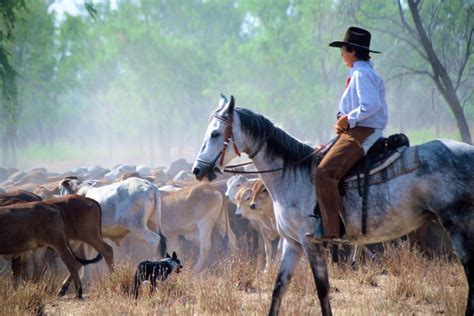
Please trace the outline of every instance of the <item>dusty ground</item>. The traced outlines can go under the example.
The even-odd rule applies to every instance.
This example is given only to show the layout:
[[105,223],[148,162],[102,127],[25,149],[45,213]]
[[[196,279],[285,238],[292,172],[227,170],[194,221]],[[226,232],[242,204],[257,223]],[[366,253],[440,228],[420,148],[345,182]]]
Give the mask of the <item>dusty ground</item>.
[[[269,273],[262,273],[261,264],[254,264],[251,258],[243,256],[232,258],[205,272],[197,274],[187,269],[160,285],[156,293],[151,293],[146,286],[139,300],[135,301],[130,294],[132,280],[133,266],[125,264],[119,265],[115,274],[110,278],[102,275],[102,280],[85,288],[85,300],[77,301],[72,293],[62,298],[58,298],[54,295],[59,287],[59,280],[37,284],[29,283],[15,291],[12,287],[9,278],[5,276],[0,279],[0,314],[5,315],[33,313],[37,312],[52,315],[170,314],[191,315],[225,314],[240,315],[265,315],[268,311],[273,284],[276,273],[276,264]],[[428,259],[417,253],[410,252],[407,247],[400,247],[384,255],[381,263],[363,263],[356,272],[347,266],[330,265],[331,293],[331,304],[335,315],[372,315],[376,314],[409,315],[431,315],[435,314],[458,315],[464,314],[467,286],[462,266],[455,260],[439,259]],[[304,259],[299,265],[282,305],[282,315],[297,315],[320,314],[320,309],[310,271],[307,263]]]

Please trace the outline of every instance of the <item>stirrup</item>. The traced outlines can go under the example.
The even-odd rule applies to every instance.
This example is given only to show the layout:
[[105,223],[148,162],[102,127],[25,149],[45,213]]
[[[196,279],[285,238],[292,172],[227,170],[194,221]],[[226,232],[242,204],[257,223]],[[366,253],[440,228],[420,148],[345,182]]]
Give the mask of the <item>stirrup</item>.
[[315,217],[316,222],[314,227],[314,231],[311,233],[306,233],[305,235],[310,241],[315,243],[319,243],[324,234],[323,229],[322,221],[320,217],[319,216],[311,215],[309,216],[314,217]]

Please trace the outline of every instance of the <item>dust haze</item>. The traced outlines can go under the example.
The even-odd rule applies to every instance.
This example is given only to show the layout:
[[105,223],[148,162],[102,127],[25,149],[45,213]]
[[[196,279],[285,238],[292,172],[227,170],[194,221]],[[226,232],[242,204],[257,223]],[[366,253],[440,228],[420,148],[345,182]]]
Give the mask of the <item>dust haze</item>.
[[[296,82],[289,75],[287,84],[272,87],[271,73],[265,76],[255,71],[255,77],[240,75],[237,68],[227,70],[235,72],[235,76],[228,75],[226,83],[217,80],[205,88],[199,76],[185,77],[179,60],[156,60],[156,65],[141,64],[140,57],[132,47],[122,46],[113,63],[103,65],[96,78],[87,78],[88,83],[94,82],[92,91],[73,87],[66,94],[59,97],[57,105],[59,109],[49,121],[32,118],[30,110],[41,105],[20,99],[22,108],[18,123],[17,164],[2,167],[15,167],[21,170],[43,167],[50,171],[61,172],[84,166],[98,165],[110,169],[119,164],[144,165],[152,167],[167,166],[173,161],[182,158],[192,162],[200,148],[210,113],[218,104],[220,93],[236,96],[236,106],[245,107],[265,115],[278,125],[301,140],[314,144],[324,143],[333,137],[333,126],[340,96],[344,87],[343,79],[348,72],[339,56],[339,51],[328,47],[326,42],[319,43],[315,41],[314,46],[332,56],[325,65],[330,71],[330,75],[318,78],[327,86],[338,87],[327,91],[324,99],[305,99],[288,97],[285,107],[275,108],[270,101],[258,103],[260,93],[279,96],[292,93],[297,96],[300,83]],[[396,66],[385,67],[393,56],[389,53],[371,56],[375,67],[385,80],[390,117],[385,134],[404,132],[417,143],[429,140],[435,137],[460,139],[453,116],[432,83],[413,77],[408,78],[402,83],[394,77],[397,71]],[[135,67],[149,67],[151,71],[140,71],[140,78],[130,78],[138,73],[131,71]],[[249,60],[236,56],[233,65],[248,65]],[[244,14],[240,25],[248,28],[249,18]],[[251,93],[239,93],[243,84],[248,88],[254,88]],[[99,32],[108,26],[99,22],[93,27]],[[143,54],[161,47],[144,46]],[[168,67],[164,76],[159,70],[163,65]],[[334,37],[341,36],[345,27],[341,27]],[[191,89],[200,91],[201,95],[189,94]],[[473,118],[468,116],[468,123],[473,129]],[[167,23],[178,23],[179,19],[169,19]],[[379,34],[374,33],[374,46],[378,44],[376,39]],[[212,28],[213,18],[208,18],[209,27]],[[121,9],[114,2],[114,11]],[[133,79],[133,85],[123,83]],[[314,90],[326,89],[315,85]],[[102,58],[101,54],[95,54],[94,58]],[[28,73],[20,73],[21,77],[27,77]],[[86,45],[94,45],[88,42],[85,35]],[[86,61],[93,64],[95,59]],[[416,90],[411,86],[416,82]]]

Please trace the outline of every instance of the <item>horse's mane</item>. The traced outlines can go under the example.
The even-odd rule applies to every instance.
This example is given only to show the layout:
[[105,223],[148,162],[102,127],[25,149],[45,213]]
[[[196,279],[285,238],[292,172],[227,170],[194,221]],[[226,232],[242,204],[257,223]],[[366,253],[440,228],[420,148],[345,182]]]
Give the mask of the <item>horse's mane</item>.
[[265,142],[266,146],[265,159],[270,160],[280,157],[283,161],[283,167],[286,169],[304,168],[311,171],[312,159],[311,153],[315,150],[310,146],[299,141],[280,128],[275,126],[271,121],[264,116],[243,108],[236,107],[234,111],[239,115],[242,130],[247,136],[251,137],[257,146]]

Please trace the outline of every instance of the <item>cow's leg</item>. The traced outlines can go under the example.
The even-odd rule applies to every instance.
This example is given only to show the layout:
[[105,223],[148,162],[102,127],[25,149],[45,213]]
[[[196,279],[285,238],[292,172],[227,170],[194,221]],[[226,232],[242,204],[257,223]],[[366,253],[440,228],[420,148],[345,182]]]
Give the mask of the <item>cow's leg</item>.
[[11,258],[12,278],[14,287],[17,287],[19,283],[22,279],[26,279],[28,278],[27,269],[28,261],[28,257],[30,257],[30,252],[25,252],[20,255],[15,257]]
[[265,257],[266,261],[265,264],[264,273],[268,272],[271,264],[272,259],[272,255],[273,249],[272,242],[268,236],[266,235],[268,234],[263,233],[264,229],[261,228],[263,242],[264,242]]
[[132,231],[133,235],[137,238],[144,242],[144,243],[148,245],[146,246],[151,248],[150,253],[151,251],[150,256],[155,257],[159,257],[160,253],[159,248],[160,236],[156,233],[152,231],[146,226],[145,226],[140,229],[136,229]]
[[195,268],[197,271],[201,271],[208,256],[211,246],[211,240],[212,226],[209,225],[203,221],[198,221],[197,226],[198,224],[199,236],[199,241],[200,245],[199,258]]
[[45,273],[47,264],[46,263],[46,253],[47,247],[41,247],[36,249],[32,251],[33,265],[34,269],[33,270],[33,281],[38,282],[42,275]]
[[360,251],[358,251],[360,246],[355,245],[353,246],[349,246],[349,258],[351,267],[353,270],[357,270],[358,268],[358,262],[357,257]]
[[78,274],[79,268],[80,270],[81,265],[75,258],[70,249],[67,245],[67,241],[65,239],[58,243],[53,247],[68,269],[70,274],[64,281],[61,287],[61,289],[58,295],[61,296],[65,295],[69,285],[71,279],[74,281],[76,289],[76,298],[82,298],[83,289],[82,288],[82,284]]
[[88,236],[87,240],[83,240],[91,246],[98,252],[102,255],[105,260],[108,267],[110,273],[114,272],[114,257],[113,248],[104,241],[103,240],[100,236]]
[[58,257],[56,253],[53,249],[49,247],[44,247],[46,248],[45,253],[45,261],[49,270],[51,270],[51,275],[53,275],[55,276],[59,274],[59,269],[58,265],[57,258]]
[[272,295],[272,300],[269,315],[278,315],[281,304],[282,298],[288,287],[288,285],[291,280],[292,276],[297,264],[301,258],[302,252],[302,248],[298,245],[291,243],[291,244],[285,239],[283,242],[283,248],[282,257],[278,274],[275,283]]
[[339,246],[338,244],[333,244],[331,248],[331,258],[333,263],[338,264],[340,263]]
[[303,248],[310,264],[316,286],[317,290],[317,294],[319,299],[322,313],[322,315],[332,315],[329,297],[329,291],[330,289],[325,249],[322,245],[313,243],[307,240],[307,238],[303,238]]
[[168,252],[170,255],[174,250],[178,255],[180,254],[179,239],[177,235],[167,235],[166,238],[167,238]]

